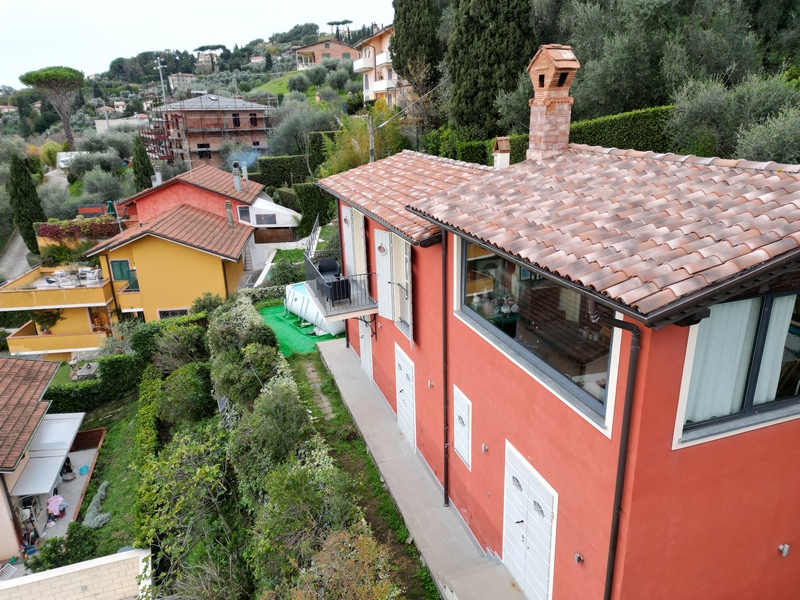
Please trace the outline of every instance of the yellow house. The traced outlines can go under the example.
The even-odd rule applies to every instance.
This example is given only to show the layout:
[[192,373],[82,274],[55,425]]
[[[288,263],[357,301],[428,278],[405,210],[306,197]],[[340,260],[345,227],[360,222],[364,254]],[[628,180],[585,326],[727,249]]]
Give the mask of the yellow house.
[[88,257],[99,256],[104,278],[110,280],[116,303],[122,313],[132,313],[147,321],[187,314],[193,300],[208,291],[226,298],[234,291],[244,270],[243,253],[254,229],[249,226],[234,222],[230,213],[227,219],[199,208],[183,204],[171,210],[102,242],[86,253]]
[[390,48],[390,41],[395,28],[391,24],[376,31],[372,35],[358,42],[355,47],[360,51],[361,57],[355,61],[353,67],[355,72],[362,74],[363,86],[363,96],[365,101],[371,100],[384,99],[390,109],[395,105],[407,86],[407,82],[398,78],[393,66]]

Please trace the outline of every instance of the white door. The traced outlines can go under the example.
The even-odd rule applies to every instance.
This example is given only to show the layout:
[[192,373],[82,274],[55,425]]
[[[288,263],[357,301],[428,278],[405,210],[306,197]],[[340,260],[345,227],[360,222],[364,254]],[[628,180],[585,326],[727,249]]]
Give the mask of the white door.
[[396,391],[398,426],[411,447],[415,449],[415,411],[414,366],[412,362],[399,347],[395,344],[396,374]]
[[374,239],[376,254],[376,270],[378,302],[378,314],[382,317],[394,320],[393,304],[394,298],[394,292],[392,282],[392,256],[392,235],[390,232],[381,230],[374,230]]
[[353,217],[353,210],[350,206],[340,206],[341,217],[342,241],[344,246],[345,272],[346,276],[355,274],[355,259]]
[[550,596],[552,574],[551,569],[557,496],[551,487],[513,447],[510,443],[506,442],[506,456],[504,498],[503,561],[528,600],[547,600]]
[[372,364],[371,333],[371,329],[370,324],[362,320],[359,320],[360,354],[361,364],[362,368],[371,380],[373,379]]

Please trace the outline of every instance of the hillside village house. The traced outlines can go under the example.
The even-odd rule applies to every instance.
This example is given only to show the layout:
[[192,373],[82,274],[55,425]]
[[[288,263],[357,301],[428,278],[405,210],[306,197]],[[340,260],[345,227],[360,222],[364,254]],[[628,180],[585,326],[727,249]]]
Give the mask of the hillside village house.
[[200,167],[117,203],[116,209],[125,224],[124,231],[97,244],[86,256],[99,258],[100,268],[71,270],[67,267],[38,267],[0,286],[0,311],[19,310],[59,311],[60,319],[45,330],[32,320],[6,338],[13,355],[43,355],[49,360],[69,360],[73,352],[99,349],[117,313],[127,313],[147,321],[186,314],[193,300],[208,291],[226,298],[235,291],[244,271],[264,267],[268,251],[263,242],[294,240],[298,214],[274,203],[263,192],[263,185],[244,179],[238,172],[230,173],[211,167]]
[[401,89],[406,85],[404,81],[397,78],[393,68],[390,47],[390,40],[394,30],[393,24],[374,31],[372,36],[365,38],[355,45],[360,52],[361,57],[354,62],[354,71],[363,75],[363,96],[365,101],[370,100],[384,99],[390,108],[396,104]]
[[527,161],[492,169],[408,151],[319,181],[319,186],[338,200],[344,273],[333,276],[317,254],[307,256],[308,290],[328,320],[347,319],[347,338],[368,374],[397,415],[398,429],[428,467],[486,555],[502,561],[528,599],[797,598],[800,582],[796,548],[800,534],[800,445],[800,208],[800,166],[569,145],[570,85],[580,65],[568,46],[542,46],[527,68],[535,88]]
[[192,73],[186,73],[178,72],[167,76],[170,87],[173,91],[179,88],[192,86],[198,80],[198,76]]
[[352,60],[358,57],[358,51],[352,46],[334,39],[330,39],[299,47],[294,49],[297,67],[298,70],[309,69],[322,64],[323,60],[329,59],[342,60]]

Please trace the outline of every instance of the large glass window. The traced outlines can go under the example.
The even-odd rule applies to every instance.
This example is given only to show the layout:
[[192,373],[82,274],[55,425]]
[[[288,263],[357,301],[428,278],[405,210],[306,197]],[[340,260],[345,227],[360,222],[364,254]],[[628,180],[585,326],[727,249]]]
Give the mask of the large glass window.
[[754,298],[717,305],[711,309],[711,315],[702,321],[698,326],[685,418],[686,427],[721,419],[756,413],[777,403],[797,399],[800,394],[800,305],[797,294]]
[[[495,332],[538,366],[550,374],[566,378],[566,383],[581,400],[603,415],[607,392],[612,328],[606,325],[592,323],[588,316],[587,300],[579,293],[538,276],[516,264],[473,243],[466,243],[463,260],[462,306],[470,313],[493,327]],[[600,311],[610,316],[612,311],[599,306]]]

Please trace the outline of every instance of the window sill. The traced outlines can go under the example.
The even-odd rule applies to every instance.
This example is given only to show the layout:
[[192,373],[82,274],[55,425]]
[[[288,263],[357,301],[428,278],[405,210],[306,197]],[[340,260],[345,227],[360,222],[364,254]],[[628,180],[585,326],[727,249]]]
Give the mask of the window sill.
[[455,315],[482,337],[485,341],[507,356],[514,363],[530,376],[545,387],[560,400],[578,412],[604,433],[607,427],[604,415],[597,412],[590,407],[576,394],[556,376],[552,375],[510,344],[506,342],[488,327],[465,311],[456,310]]
[[711,423],[706,426],[697,428],[683,433],[675,447],[675,449],[718,439],[777,424],[800,417],[800,402],[736,419],[718,423]]

